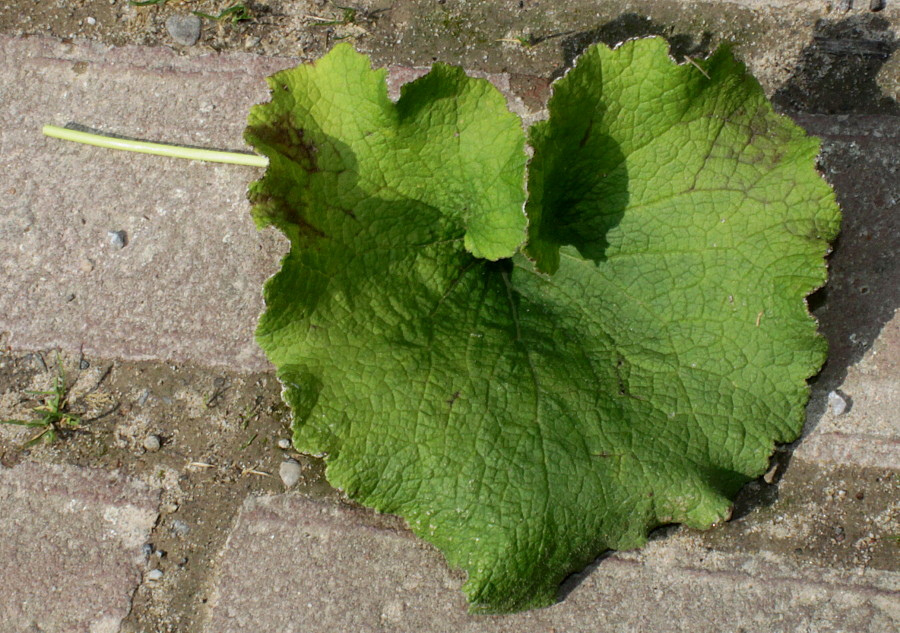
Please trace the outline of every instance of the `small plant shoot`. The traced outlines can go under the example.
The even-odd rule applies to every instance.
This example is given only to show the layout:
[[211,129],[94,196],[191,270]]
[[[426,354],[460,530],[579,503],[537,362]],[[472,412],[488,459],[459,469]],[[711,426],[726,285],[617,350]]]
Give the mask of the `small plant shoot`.
[[0,420],[0,424],[21,426],[33,429],[35,433],[23,444],[22,448],[28,448],[42,441],[49,443],[54,442],[58,439],[81,428],[82,417],[69,411],[68,391],[61,361],[57,358],[58,372],[50,389],[42,391],[25,390],[25,393],[42,398],[42,403],[33,407],[34,418],[28,420],[6,419]]
[[[746,482],[765,473],[776,443],[795,441],[803,425],[809,378],[820,370],[827,351],[804,299],[826,281],[825,258],[841,219],[832,190],[814,168],[820,143],[772,108],[759,85],[725,46],[705,59],[674,63],[660,37],[590,47],[553,87],[548,118],[525,131],[495,86],[441,63],[389,100],[384,71],[343,43],[316,62],[270,76],[271,101],[252,108],[245,137],[262,156],[221,153],[192,157],[267,166],[264,176],[248,188],[255,223],[283,231],[291,245],[279,272],[268,281],[256,339],[278,371],[293,418],[293,445],[300,452],[324,456],[328,481],[364,506],[403,517],[415,533],[442,550],[449,564],[467,572],[465,590],[472,612],[505,613],[553,604],[561,581],[608,549],[638,548],[652,528],[673,522],[703,529],[729,519],[733,497]],[[185,155],[190,151],[128,141],[123,149]],[[71,131],[50,127],[46,132],[66,139]]]
[[253,20],[252,12],[242,2],[231,6],[223,10],[219,14],[214,15],[198,11],[192,11],[193,15],[203,18],[218,22],[225,20],[229,21],[233,24],[237,24],[241,22]]

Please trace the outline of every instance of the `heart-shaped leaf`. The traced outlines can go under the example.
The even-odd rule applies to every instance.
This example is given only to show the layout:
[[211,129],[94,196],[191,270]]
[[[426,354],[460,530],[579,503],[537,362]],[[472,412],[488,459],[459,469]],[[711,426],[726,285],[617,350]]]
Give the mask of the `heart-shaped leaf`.
[[326,455],[328,480],[365,505],[405,517],[412,529],[469,574],[465,589],[474,611],[510,611],[553,603],[559,582],[606,549],[638,546],[655,525],[676,521],[703,528],[727,517],[731,498],[743,483],[764,471],[775,442],[792,441],[801,429],[808,379],[823,363],[825,348],[803,301],[825,279],[823,258],[840,220],[831,190],[813,169],[819,143],[772,111],[758,85],[725,49],[703,62],[676,66],[659,38],[629,42],[617,50],[592,47],[554,88],[549,120],[533,128],[527,254],[508,259],[521,237],[522,134],[493,88],[442,65],[406,88],[396,107],[387,100],[382,76],[345,46],[311,66],[275,75],[272,102],[254,109],[246,137],[271,160],[266,177],[250,189],[258,222],[278,225],[291,239],[292,250],[266,288],[267,308],[257,338],[278,370],[294,415],[294,444],[301,451]]

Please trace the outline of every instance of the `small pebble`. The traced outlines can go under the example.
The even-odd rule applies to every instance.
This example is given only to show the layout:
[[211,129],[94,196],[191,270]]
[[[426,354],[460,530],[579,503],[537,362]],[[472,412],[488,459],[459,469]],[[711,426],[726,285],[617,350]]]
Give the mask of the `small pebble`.
[[886,0],[871,0],[869,5],[870,11],[874,12],[878,12],[884,9],[886,5]]
[[90,362],[82,358],[79,362],[79,369],[81,370],[85,370],[89,368],[90,368]]
[[847,408],[847,401],[842,395],[835,391],[831,391],[828,395],[828,405],[831,409],[833,416],[839,416],[846,412]]
[[172,524],[172,529],[177,535],[182,536],[186,536],[190,531],[190,527],[187,523],[180,519],[175,519]]
[[169,17],[166,22],[166,28],[169,34],[176,43],[186,46],[193,46],[198,40],[200,35],[201,21],[199,17],[192,15],[180,15],[176,14]]
[[156,582],[161,580],[163,576],[163,571],[159,569],[154,569],[149,571],[146,575],[147,581],[152,582]]
[[86,17],[85,21],[87,25],[92,26],[96,25],[97,20],[93,17]]
[[144,449],[150,452],[155,452],[161,449],[161,440],[159,436],[151,434],[144,439],[143,444]]
[[145,543],[142,547],[142,552],[145,556],[149,557],[154,552],[154,548],[152,544],[150,543]]
[[124,248],[127,244],[127,233],[122,230],[117,231],[108,231],[108,235],[109,243],[114,247],[120,249]]
[[290,448],[291,447],[291,443],[289,439],[283,438],[278,440],[277,444],[280,449],[286,450]]
[[279,474],[285,487],[288,488],[295,486],[300,479],[301,475],[301,465],[295,460],[289,459],[282,462],[279,468]]
[[764,482],[770,485],[774,483],[778,470],[779,469],[778,464],[774,464],[763,477]]

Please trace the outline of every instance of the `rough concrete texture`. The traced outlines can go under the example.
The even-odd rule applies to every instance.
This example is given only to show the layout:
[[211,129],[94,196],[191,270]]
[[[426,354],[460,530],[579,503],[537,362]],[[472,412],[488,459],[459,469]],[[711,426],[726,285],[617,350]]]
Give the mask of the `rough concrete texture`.
[[2,582],[0,605],[0,632],[115,633],[130,610],[132,594],[141,580],[141,571],[146,558],[142,550],[157,517],[158,493],[141,483],[124,479],[114,473],[63,466],[25,463],[10,469],[0,468],[0,578]]
[[[66,44],[47,39],[2,39],[2,58],[18,60],[4,66],[0,79],[6,125],[0,134],[4,188],[0,204],[0,259],[4,266],[0,330],[9,332],[14,347],[58,347],[134,359],[189,359],[259,369],[265,363],[251,336],[262,305],[261,284],[275,269],[281,250],[273,232],[258,233],[249,219],[245,185],[262,174],[253,168],[163,160],[59,142],[40,135],[42,125],[76,122],[105,131],[208,147],[244,149],[242,134],[249,106],[268,97],[262,77],[289,62],[237,55],[224,65],[214,57],[185,60],[168,51]],[[109,243],[108,232],[121,230],[127,233],[127,245],[121,249]]]
[[[805,436],[794,455],[817,461],[896,469],[900,463],[900,427],[896,415],[900,384],[900,265],[896,243],[900,230],[900,117],[849,115],[830,116],[803,114],[794,117],[806,130],[824,139],[820,163],[829,182],[833,185],[843,212],[842,230],[829,261],[829,281],[825,288],[810,298],[810,304],[830,347],[828,362],[813,384]],[[838,416],[827,406],[828,394],[834,390],[849,403],[847,411]]]
[[305,500],[297,496],[249,497],[227,544],[205,630],[210,633],[250,633],[265,621],[267,630],[285,633],[310,631],[555,632],[689,631],[696,633],[731,631],[887,633],[900,622],[900,603],[895,599],[900,580],[896,574],[869,571],[864,578],[852,573],[809,566],[792,567],[771,553],[728,554],[696,548],[688,535],[653,542],[639,551],[610,555],[567,584],[565,601],[552,607],[508,616],[467,616],[458,577],[447,571],[440,554],[401,531],[371,527],[372,517],[359,511]]

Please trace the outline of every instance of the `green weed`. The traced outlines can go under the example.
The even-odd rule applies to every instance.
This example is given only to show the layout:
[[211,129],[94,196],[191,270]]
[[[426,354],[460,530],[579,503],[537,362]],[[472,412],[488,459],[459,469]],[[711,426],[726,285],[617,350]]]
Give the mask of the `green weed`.
[[262,402],[262,397],[258,395],[254,402],[247,407],[243,413],[239,417],[242,430],[247,428],[251,419],[257,416]]
[[193,15],[215,21],[220,21],[227,20],[234,24],[253,19],[252,13],[248,7],[242,3],[238,3],[223,10],[217,15],[213,15],[198,11],[192,11]]
[[250,446],[257,438],[258,437],[258,433],[254,433],[252,436],[241,445],[239,450],[243,451],[244,450]]
[[37,433],[23,444],[24,449],[44,440],[50,443],[72,431],[79,429],[82,422],[81,416],[68,411],[67,388],[65,382],[65,375],[58,359],[58,372],[55,378],[53,387],[45,391],[38,391],[26,390],[25,393],[42,398],[42,403],[33,407],[33,413],[37,416],[30,420],[16,420],[12,419],[0,420],[0,424],[5,424],[21,426],[38,429]]

